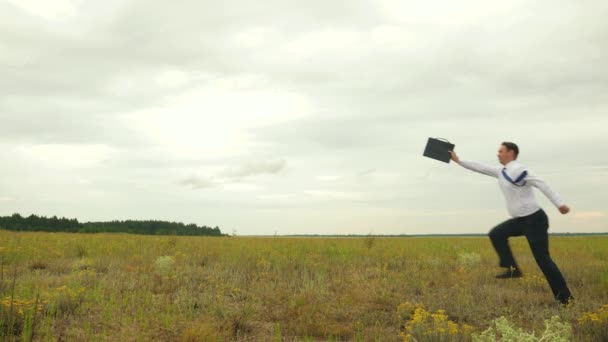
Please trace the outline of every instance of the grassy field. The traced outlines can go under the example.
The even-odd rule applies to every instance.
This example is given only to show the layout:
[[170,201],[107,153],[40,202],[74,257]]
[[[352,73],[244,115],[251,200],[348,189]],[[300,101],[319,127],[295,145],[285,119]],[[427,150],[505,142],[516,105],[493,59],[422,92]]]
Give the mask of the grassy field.
[[359,341],[468,341],[492,326],[499,327],[492,321],[503,316],[516,328],[540,336],[545,329],[545,320],[558,315],[559,322],[567,323],[574,341],[608,341],[608,251],[608,237],[553,237],[550,242],[552,256],[563,272],[577,301],[565,308],[553,301],[550,290],[535,263],[524,238],[511,239],[512,247],[526,275],[521,279],[495,281],[497,258],[487,238],[413,238],[357,238],[203,237],[147,236],[119,234],[23,233],[0,230],[0,339],[67,341],[206,341],[221,340],[280,341],[354,340]]

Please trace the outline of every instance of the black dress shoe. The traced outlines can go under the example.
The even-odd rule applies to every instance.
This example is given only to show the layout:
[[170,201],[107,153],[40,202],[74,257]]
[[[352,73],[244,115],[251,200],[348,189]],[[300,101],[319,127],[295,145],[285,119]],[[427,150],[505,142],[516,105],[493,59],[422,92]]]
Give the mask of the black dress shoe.
[[571,295],[570,297],[566,298],[558,298],[558,300],[561,304],[566,306],[573,303],[574,299]]
[[523,276],[522,272],[518,269],[510,269],[502,273],[495,276],[498,279],[504,279],[519,278]]

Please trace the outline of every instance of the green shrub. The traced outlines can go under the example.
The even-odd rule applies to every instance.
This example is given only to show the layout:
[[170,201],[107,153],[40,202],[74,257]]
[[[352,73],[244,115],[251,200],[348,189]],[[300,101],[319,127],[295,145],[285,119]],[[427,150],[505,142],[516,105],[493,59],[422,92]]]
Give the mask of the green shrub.
[[503,316],[493,321],[492,325],[486,330],[480,334],[473,334],[473,342],[479,342],[510,341],[517,342],[535,342],[539,341],[548,342],[567,342],[572,341],[572,329],[570,324],[561,322],[559,316],[554,316],[550,319],[545,321],[545,329],[539,337],[534,333],[527,333],[521,328],[516,327]]

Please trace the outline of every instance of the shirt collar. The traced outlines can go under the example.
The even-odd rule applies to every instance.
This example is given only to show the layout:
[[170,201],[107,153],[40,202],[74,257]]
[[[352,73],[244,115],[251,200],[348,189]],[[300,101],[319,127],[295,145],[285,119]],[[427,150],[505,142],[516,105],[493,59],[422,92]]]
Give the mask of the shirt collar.
[[507,168],[512,167],[516,165],[517,164],[517,160],[513,160],[504,165],[504,168],[509,169]]

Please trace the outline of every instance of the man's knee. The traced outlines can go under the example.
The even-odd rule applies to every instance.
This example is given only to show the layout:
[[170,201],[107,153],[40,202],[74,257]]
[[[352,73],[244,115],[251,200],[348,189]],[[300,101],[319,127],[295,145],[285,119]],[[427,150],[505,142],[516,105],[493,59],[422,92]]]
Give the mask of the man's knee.
[[505,235],[500,231],[502,230],[498,229],[500,227],[495,227],[489,231],[488,234],[489,238],[494,241],[502,239],[506,238],[505,237]]
[[518,235],[514,229],[513,223],[509,220],[501,223],[494,227],[488,232],[488,236],[494,241],[507,239],[510,235]]

